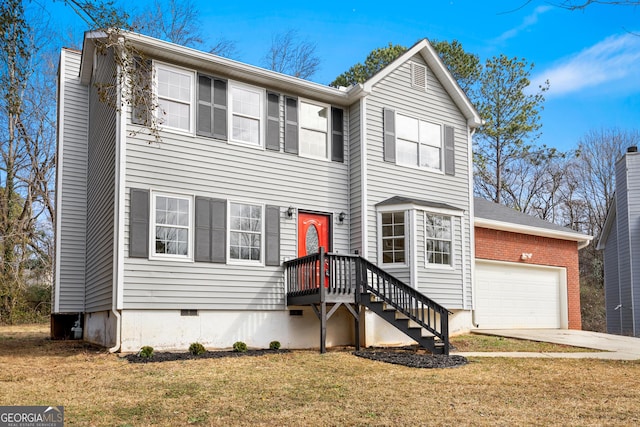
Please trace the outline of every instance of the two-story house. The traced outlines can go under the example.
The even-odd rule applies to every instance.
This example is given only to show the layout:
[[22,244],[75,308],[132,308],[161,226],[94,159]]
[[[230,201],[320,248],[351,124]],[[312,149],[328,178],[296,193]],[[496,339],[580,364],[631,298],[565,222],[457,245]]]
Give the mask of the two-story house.
[[[55,287],[53,295],[53,331],[80,316],[85,339],[121,351],[137,351],[142,345],[183,349],[196,340],[211,348],[227,348],[240,339],[253,347],[266,347],[273,339],[292,349],[318,347],[318,324],[328,345],[398,343],[397,331],[371,308],[368,300],[411,302],[404,310],[431,325],[440,317],[440,305],[450,311],[444,333],[471,328],[473,237],[473,216],[471,135],[482,120],[427,40],[420,41],[364,84],[337,89],[133,33],[122,34],[149,65],[154,108],[142,113],[122,99],[116,108],[103,100],[99,88],[122,84],[113,50],[95,49],[101,33],[87,33],[81,52],[64,48],[60,58]],[[161,126],[159,142],[144,131],[145,114],[154,114]],[[313,290],[330,298],[313,300]],[[354,292],[356,280],[366,287]]]

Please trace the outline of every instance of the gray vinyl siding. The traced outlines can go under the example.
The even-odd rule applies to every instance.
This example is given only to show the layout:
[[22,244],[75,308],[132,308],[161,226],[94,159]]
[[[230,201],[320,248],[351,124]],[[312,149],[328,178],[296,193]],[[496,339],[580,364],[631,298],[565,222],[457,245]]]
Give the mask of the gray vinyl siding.
[[[283,129],[280,125],[280,151],[253,148],[216,139],[166,132],[162,132],[162,143],[150,143],[139,136],[127,138],[126,169],[125,224],[129,223],[129,188],[149,189],[153,198],[153,191],[180,195],[210,197],[235,202],[279,206],[280,210],[280,255],[282,260],[295,258],[297,254],[297,213],[290,219],[286,212],[288,208],[333,214],[333,250],[343,253],[349,253],[349,215],[341,225],[336,219],[340,212],[349,213],[349,153],[345,142],[345,163],[307,158],[284,152]],[[267,310],[284,308],[285,299],[282,267],[233,263],[219,264],[175,260],[130,258],[125,251],[123,303],[125,309],[190,309]],[[345,141],[349,141],[348,122],[349,111],[345,108]],[[125,229],[125,249],[128,245],[128,225]],[[279,114],[283,115],[283,102],[281,97]]]
[[621,313],[620,308],[616,308],[620,303],[620,294],[618,270],[618,241],[616,220],[614,221],[611,228],[604,252],[604,269],[605,291],[606,318],[607,332],[614,334],[621,334]]
[[[367,97],[367,133],[368,243],[369,259],[376,263],[378,259],[378,246],[376,204],[396,195],[423,200],[445,203],[464,211],[462,222],[463,233],[456,233],[454,245],[459,251],[463,246],[466,255],[464,264],[458,264],[453,270],[436,272],[432,269],[419,269],[417,288],[449,309],[460,309],[464,307],[464,296],[467,295],[467,304],[471,303],[470,280],[471,276],[470,247],[470,219],[469,164],[467,130],[466,120],[430,69],[427,67],[427,92],[411,87],[411,77],[410,60],[375,85],[372,94]],[[383,108],[387,108],[444,126],[449,125],[455,127],[455,176],[397,165],[383,160]],[[411,60],[427,65],[418,54]],[[461,260],[461,252],[455,254]],[[468,288],[463,291],[463,282]],[[425,226],[418,223],[417,228]],[[461,280],[464,274],[466,281]]]
[[58,312],[84,312],[85,257],[86,227],[86,201],[88,90],[79,82],[80,52],[66,49],[61,53],[59,108],[61,113],[58,130],[61,143],[58,153],[57,188],[60,204],[57,208],[57,214],[61,217],[60,227],[55,238],[59,243],[58,266],[59,281],[55,284],[58,288],[52,295],[59,294],[58,302],[59,306]]
[[115,85],[115,69],[111,55],[97,55],[98,71],[94,78],[90,87],[90,102],[89,106],[90,118],[88,154],[87,195],[87,245],[86,268],[86,311],[90,312],[108,310],[112,304],[113,279],[114,220],[115,155],[116,127],[116,110],[101,100],[96,87],[96,83]]
[[361,118],[360,109],[360,103],[355,103],[349,109],[349,123],[350,137],[346,145],[348,145],[350,164],[350,202],[351,206],[349,218],[351,240],[350,243],[352,251],[357,250],[362,254],[362,184],[361,141],[360,122]]
[[633,327],[632,285],[631,266],[630,228],[629,213],[627,202],[627,184],[626,161],[622,160],[616,166],[616,200],[618,240],[618,275],[620,294],[620,299],[622,306],[620,309],[621,321],[621,333],[624,335],[633,335]]
[[633,330],[635,336],[640,336],[640,155],[631,153],[626,156],[627,166],[627,191],[629,214],[630,263],[631,273],[631,296],[633,303]]

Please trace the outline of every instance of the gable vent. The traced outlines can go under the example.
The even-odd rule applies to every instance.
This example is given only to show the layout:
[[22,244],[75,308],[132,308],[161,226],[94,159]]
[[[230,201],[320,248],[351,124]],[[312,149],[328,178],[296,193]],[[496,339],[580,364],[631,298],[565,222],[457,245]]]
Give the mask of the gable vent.
[[427,73],[426,66],[412,62],[411,66],[411,70],[412,86],[422,90],[426,90],[427,86]]

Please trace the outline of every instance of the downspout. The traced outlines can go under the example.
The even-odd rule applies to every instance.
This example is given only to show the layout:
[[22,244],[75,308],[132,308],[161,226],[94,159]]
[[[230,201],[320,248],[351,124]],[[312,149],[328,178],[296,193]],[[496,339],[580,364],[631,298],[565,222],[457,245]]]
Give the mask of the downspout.
[[476,320],[476,297],[475,264],[475,224],[474,226],[475,219],[473,177],[473,156],[472,139],[476,131],[476,128],[472,128],[468,138],[469,140],[469,156],[470,160],[469,169],[469,185],[470,197],[469,218],[470,234],[469,232],[470,250],[471,276],[472,308],[472,324],[475,328],[479,328],[479,325]]
[[[122,99],[122,83],[127,84],[127,82],[120,82],[123,77],[121,65],[117,65],[118,90],[117,105],[121,107],[116,111],[116,125],[114,173],[114,237],[112,303],[111,311],[114,315],[116,319],[116,332],[115,345],[108,350],[112,353],[119,351],[121,347],[121,336],[122,320],[120,311],[122,308],[122,289],[124,277],[124,230],[125,180],[125,165],[124,161],[126,152],[126,115],[122,113],[123,104]],[[124,55],[123,52],[116,51],[116,54]]]

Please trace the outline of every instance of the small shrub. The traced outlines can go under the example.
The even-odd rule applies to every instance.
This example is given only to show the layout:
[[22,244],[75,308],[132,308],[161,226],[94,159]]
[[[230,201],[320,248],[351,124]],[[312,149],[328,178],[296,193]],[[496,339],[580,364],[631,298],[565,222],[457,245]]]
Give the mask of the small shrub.
[[153,347],[149,346],[143,346],[140,350],[138,354],[140,357],[147,358],[152,358],[154,353],[154,351]]
[[233,351],[238,352],[246,352],[247,350],[247,346],[244,342],[240,341],[238,341],[233,344]]
[[191,344],[189,348],[189,352],[194,355],[197,356],[204,354],[206,351],[205,347],[200,343],[199,342],[195,342]]
[[280,349],[281,345],[279,341],[271,341],[269,345],[269,349],[273,350],[277,350]]

